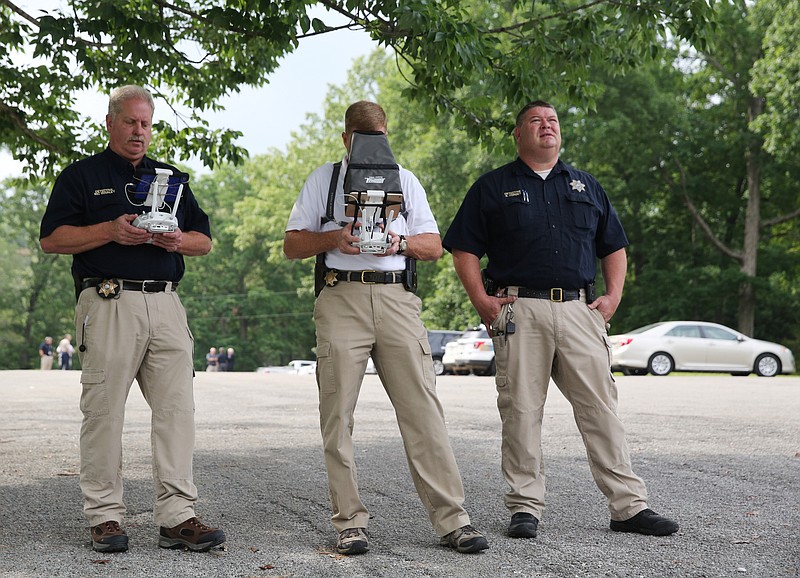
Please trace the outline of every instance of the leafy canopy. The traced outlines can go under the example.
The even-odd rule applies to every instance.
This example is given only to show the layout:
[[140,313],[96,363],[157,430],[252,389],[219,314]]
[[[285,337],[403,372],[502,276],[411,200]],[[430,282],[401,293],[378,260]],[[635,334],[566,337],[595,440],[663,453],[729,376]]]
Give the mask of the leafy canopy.
[[[219,99],[246,86],[263,86],[282,59],[306,37],[342,30],[363,30],[408,66],[406,96],[444,112],[457,114],[458,123],[473,135],[488,138],[495,128],[506,131],[509,114],[532,97],[561,94],[574,105],[592,104],[597,90],[588,80],[588,71],[598,62],[611,63],[621,72],[654,54],[666,37],[702,42],[701,32],[714,13],[708,0],[676,0],[646,3],[635,0],[547,0],[531,1],[442,0],[324,1],[214,0],[68,0],[65,7],[26,13],[14,0],[1,0],[0,5],[0,143],[33,174],[50,175],[66,161],[100,150],[105,144],[104,129],[73,110],[78,95],[85,91],[106,93],[124,83],[146,84],[173,109],[180,120],[175,127],[163,122],[156,126],[152,154],[176,161],[197,154],[209,168],[222,161],[239,163],[248,153],[236,144],[237,131],[210,129],[202,113],[219,108]],[[324,19],[308,15],[325,13]]]

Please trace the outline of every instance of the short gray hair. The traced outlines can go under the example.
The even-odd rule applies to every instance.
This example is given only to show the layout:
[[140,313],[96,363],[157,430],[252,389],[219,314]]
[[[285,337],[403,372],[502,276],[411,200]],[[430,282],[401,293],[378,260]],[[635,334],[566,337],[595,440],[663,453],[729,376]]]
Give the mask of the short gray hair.
[[126,101],[136,99],[146,101],[149,105],[152,111],[154,111],[154,101],[151,93],[146,89],[137,85],[126,85],[115,89],[111,94],[109,99],[108,112],[112,119],[121,111],[122,103]]

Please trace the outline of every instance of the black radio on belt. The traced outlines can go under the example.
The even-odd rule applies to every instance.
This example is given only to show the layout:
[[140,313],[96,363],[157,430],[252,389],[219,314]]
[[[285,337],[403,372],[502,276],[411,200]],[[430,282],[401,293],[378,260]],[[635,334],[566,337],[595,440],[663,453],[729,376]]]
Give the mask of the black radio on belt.
[[481,274],[484,287],[487,295],[495,296],[498,288],[496,282],[487,275],[486,269],[482,269]]

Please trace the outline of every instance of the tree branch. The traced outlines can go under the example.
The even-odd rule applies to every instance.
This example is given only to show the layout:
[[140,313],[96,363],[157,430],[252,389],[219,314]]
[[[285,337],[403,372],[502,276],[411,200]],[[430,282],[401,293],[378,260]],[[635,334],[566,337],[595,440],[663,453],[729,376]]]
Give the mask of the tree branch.
[[57,146],[40,136],[28,126],[19,110],[9,106],[0,101],[0,113],[7,118],[24,134],[29,138],[49,150],[55,152],[63,152]]
[[711,242],[718,250],[728,257],[737,261],[740,265],[743,264],[743,256],[741,252],[737,252],[731,249],[719,239],[718,239],[697,209],[690,197],[687,191],[685,169],[677,158],[674,161],[680,173],[682,195],[689,210],[695,221]]
[[39,25],[37,19],[31,16],[13,3],[9,0],[0,0],[0,4],[7,6],[11,11],[16,13],[24,19],[38,27]]
[[769,227],[785,222],[795,219],[800,217],[800,209],[793,211],[793,212],[775,217],[774,218],[762,221],[760,225],[761,228],[765,228]]

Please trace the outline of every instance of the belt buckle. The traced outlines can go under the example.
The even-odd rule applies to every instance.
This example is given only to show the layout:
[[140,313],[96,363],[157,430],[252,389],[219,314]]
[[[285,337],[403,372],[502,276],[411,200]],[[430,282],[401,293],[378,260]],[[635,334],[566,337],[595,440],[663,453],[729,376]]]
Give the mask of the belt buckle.
[[563,302],[563,288],[550,288],[550,300],[553,302]]
[[376,282],[370,282],[365,280],[364,275],[367,273],[374,273],[377,271],[371,270],[364,270],[366,271],[361,271],[361,275],[360,282],[363,284],[376,284]]
[[153,280],[145,280],[143,281],[142,282],[142,287],[141,291],[144,293],[153,293],[160,292],[157,290],[149,291],[147,288],[147,284],[150,283],[157,283],[157,281]]

